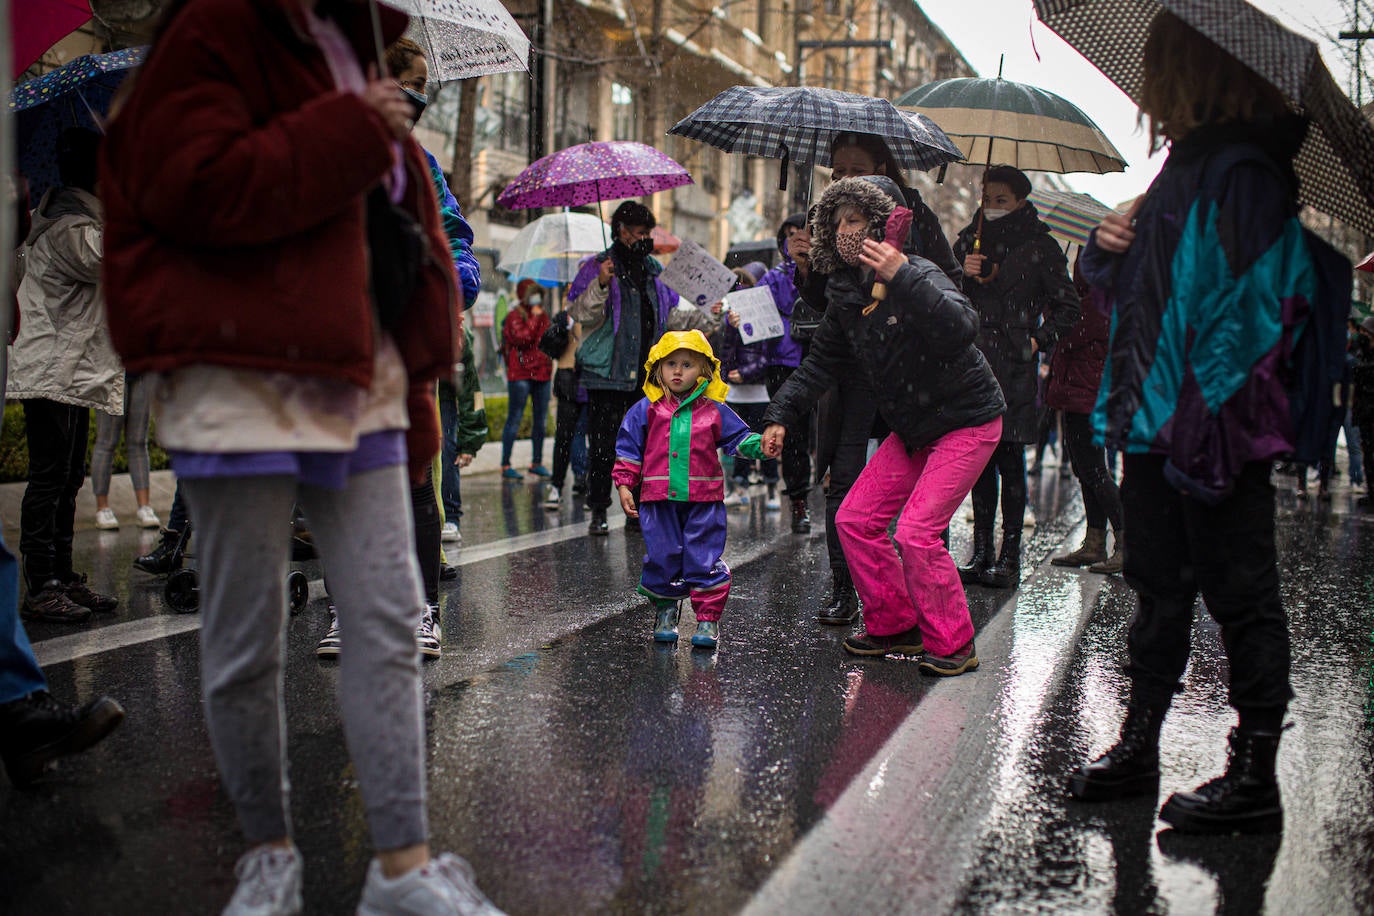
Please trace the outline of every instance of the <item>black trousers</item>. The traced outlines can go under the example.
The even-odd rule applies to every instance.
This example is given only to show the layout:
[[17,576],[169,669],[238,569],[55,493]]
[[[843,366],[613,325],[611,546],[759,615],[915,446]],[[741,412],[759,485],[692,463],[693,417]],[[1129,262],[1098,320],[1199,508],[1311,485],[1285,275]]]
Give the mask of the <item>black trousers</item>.
[[416,550],[427,603],[438,607],[442,525],[430,468],[422,483],[411,485],[411,503]]
[[615,459],[615,444],[620,425],[628,411],[643,395],[638,391],[597,390],[589,390],[587,434],[588,438],[588,479],[586,504],[593,509],[605,509],[611,505],[611,474]]
[[[785,486],[784,495],[796,499],[805,499],[809,493],[811,481],[810,447],[812,435],[812,413],[808,413],[802,422],[787,432],[781,457],[781,474]],[[794,371],[796,367],[780,366],[770,366],[768,370],[767,389],[770,397],[774,396]]]
[[1201,592],[1208,612],[1220,626],[1230,670],[1229,703],[1240,711],[1243,726],[1247,717],[1262,719],[1266,728],[1277,728],[1293,694],[1289,683],[1290,649],[1288,622],[1280,599],[1275,537],[1275,503],[1268,462],[1247,463],[1237,480],[1234,492],[1217,506],[1208,506],[1181,494],[1165,481],[1163,456],[1125,455],[1122,491],[1125,547],[1123,575],[1138,595],[1138,606],[1129,628],[1128,644],[1134,696],[1148,703],[1166,705],[1179,685],[1188,659],[1196,596]]
[[552,486],[562,489],[572,457],[573,445],[578,423],[587,407],[587,403],[580,403],[575,399],[578,386],[576,369],[561,368],[556,370],[553,385],[553,392],[556,398],[556,421],[551,482]]
[[1003,525],[1003,538],[1021,535],[1027,498],[1025,447],[1024,443],[1004,441],[997,447],[972,489],[972,497],[975,529],[991,530],[995,518],[1000,484]]
[[822,432],[817,439],[834,443],[829,462],[829,484],[826,490],[826,538],[830,565],[833,571],[847,571],[848,567],[839,538],[835,520],[840,505],[866,464],[868,443],[872,437],[876,411],[876,400],[871,388],[864,384],[843,384],[826,396],[832,399],[824,413],[824,423],[835,428]]
[[1113,476],[1107,471],[1105,449],[1093,445],[1093,433],[1091,419],[1089,414],[1063,411],[1064,452],[1071,459],[1073,472],[1080,482],[1087,523],[1089,528],[1104,529],[1108,523],[1119,538],[1122,528],[1122,508],[1120,491]]
[[20,544],[25,579],[31,591],[38,591],[45,582],[54,579],[68,581],[73,578],[72,551],[76,497],[84,481],[90,410],[45,399],[23,400],[29,458],[28,484],[21,505],[21,531]]

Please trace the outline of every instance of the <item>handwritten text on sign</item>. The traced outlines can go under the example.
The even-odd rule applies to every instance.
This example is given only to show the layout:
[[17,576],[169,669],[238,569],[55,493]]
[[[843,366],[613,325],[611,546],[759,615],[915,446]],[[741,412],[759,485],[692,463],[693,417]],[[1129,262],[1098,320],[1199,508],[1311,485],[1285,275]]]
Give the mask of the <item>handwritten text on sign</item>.
[[684,240],[659,278],[663,283],[676,292],[685,300],[699,307],[708,306],[722,299],[735,283],[736,278],[733,272],[711,256],[698,244],[690,240]]
[[764,285],[730,293],[725,300],[731,312],[739,314],[740,320],[738,330],[742,340],[747,344],[782,336],[784,329],[783,322],[775,303],[771,290]]

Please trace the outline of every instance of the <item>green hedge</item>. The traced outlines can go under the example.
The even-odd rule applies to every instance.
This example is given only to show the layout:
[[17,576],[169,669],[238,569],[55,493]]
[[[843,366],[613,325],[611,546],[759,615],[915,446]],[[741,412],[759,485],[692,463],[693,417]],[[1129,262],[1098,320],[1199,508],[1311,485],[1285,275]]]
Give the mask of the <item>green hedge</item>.
[[[500,442],[508,411],[508,395],[486,395],[485,406],[488,429],[487,442]],[[525,413],[518,434],[519,439],[530,438],[532,427],[532,405],[527,402]],[[545,428],[546,436],[553,437],[555,427],[555,402],[551,397],[549,415],[546,419]]]

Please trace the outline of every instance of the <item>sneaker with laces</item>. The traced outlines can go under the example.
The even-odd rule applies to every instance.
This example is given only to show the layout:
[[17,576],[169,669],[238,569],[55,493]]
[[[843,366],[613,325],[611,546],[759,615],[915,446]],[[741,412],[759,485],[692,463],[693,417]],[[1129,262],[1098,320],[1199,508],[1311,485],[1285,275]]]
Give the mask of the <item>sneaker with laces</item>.
[[161,527],[161,522],[154,509],[149,505],[143,505],[138,507],[136,514],[136,519],[140,527],[144,528],[155,529]]
[[534,464],[529,466],[528,473],[531,475],[542,478],[547,478],[551,477],[550,471],[541,464]]
[[523,480],[523,475],[517,470],[509,466],[505,466],[502,470],[501,477],[508,480]]
[[503,912],[488,899],[477,886],[471,865],[460,857],[450,853],[444,853],[432,859],[425,865],[392,879],[385,878],[376,858],[371,862],[357,912],[358,916],[449,916],[456,914],[463,916],[504,916]]
[[72,579],[66,586],[66,595],[74,603],[97,613],[113,613],[118,606],[118,599],[96,592],[90,588],[87,582],[87,577],[83,574]]
[[550,486],[544,500],[544,508],[551,510],[558,510],[561,501],[560,490],[557,486]]
[[317,645],[316,652],[317,657],[324,658],[338,658],[341,648],[341,641],[338,615],[336,606],[331,603],[328,606],[329,624],[326,634]]
[[926,653],[919,664],[919,669],[923,674],[948,677],[955,676],[978,669],[979,663],[974,642],[970,640],[965,646],[946,656],[937,656]]
[[121,704],[108,697],[101,697],[82,706],[71,706],[58,702],[44,689],[0,705],[0,756],[12,784],[23,788],[41,776],[52,762],[60,757],[78,753],[94,745],[114,731],[123,720],[125,714]]
[[293,844],[283,847],[265,844],[250,850],[240,857],[235,868],[238,884],[230,901],[223,911],[223,916],[292,916],[303,910],[302,889],[303,864],[301,855]]
[[750,499],[749,495],[741,490],[737,490],[732,492],[724,498],[723,505],[729,508],[735,507],[746,508],[750,505]]
[[97,509],[95,516],[95,524],[98,529],[105,530],[115,530],[119,528],[119,521],[113,510],[108,507]]
[[427,605],[415,632],[417,644],[420,653],[426,657],[439,658],[442,653],[441,641],[442,633],[437,617],[438,608],[433,605]]
[[68,596],[66,585],[59,580],[54,579],[47,582],[36,592],[31,591],[27,594],[21,607],[22,616],[29,619],[60,623],[85,623],[91,616],[92,612],[90,608],[76,603]]
[[923,640],[919,628],[914,626],[909,629],[895,634],[879,636],[863,631],[845,638],[843,642],[844,649],[851,654],[866,656],[883,656],[891,654],[919,655],[924,652]]
[[458,525],[454,522],[449,521],[444,523],[441,529],[441,540],[446,543],[461,542],[461,533]]

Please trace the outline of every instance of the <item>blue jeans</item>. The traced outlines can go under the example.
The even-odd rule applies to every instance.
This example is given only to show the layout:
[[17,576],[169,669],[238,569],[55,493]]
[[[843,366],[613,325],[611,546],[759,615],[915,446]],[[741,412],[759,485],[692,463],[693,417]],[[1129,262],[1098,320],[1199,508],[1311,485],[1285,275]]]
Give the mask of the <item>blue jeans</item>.
[[1348,409],[1344,421],[1344,430],[1346,435],[1350,482],[1356,485],[1362,484],[1364,479],[1364,471],[1362,461],[1362,449],[1360,427],[1354,422]]
[[455,388],[451,383],[440,381],[438,388],[438,396],[441,422],[442,440],[440,493],[446,522],[458,523],[462,515],[462,504],[460,484],[460,471],[456,464],[458,449],[457,435],[458,411]]
[[47,682],[38,664],[18,613],[19,589],[18,585],[19,569],[17,560],[0,537],[0,704],[20,699],[36,691],[47,689]]
[[507,419],[503,429],[501,466],[510,466],[514,444],[528,399],[533,401],[532,443],[532,465],[541,465],[550,394],[550,381],[517,380],[507,382],[509,399]]

